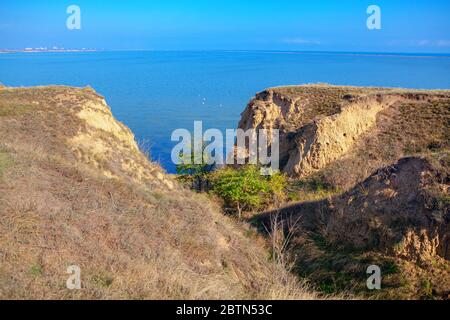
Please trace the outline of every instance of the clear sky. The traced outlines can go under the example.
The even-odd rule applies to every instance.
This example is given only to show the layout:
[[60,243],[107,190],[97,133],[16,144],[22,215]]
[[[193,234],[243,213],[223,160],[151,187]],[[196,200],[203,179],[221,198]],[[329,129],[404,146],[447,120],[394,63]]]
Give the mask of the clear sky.
[[[39,47],[90,48],[116,50],[141,49],[164,50],[206,50],[225,49],[342,51],[411,52],[450,53],[450,0],[444,0],[287,0],[145,0],[111,1],[89,0],[2,0],[0,6],[0,49],[16,49],[28,47]],[[382,30],[370,30],[366,27],[367,7],[374,4],[381,8]],[[65,26],[68,15],[65,11],[69,5],[78,5],[81,10],[81,30],[70,30]]]

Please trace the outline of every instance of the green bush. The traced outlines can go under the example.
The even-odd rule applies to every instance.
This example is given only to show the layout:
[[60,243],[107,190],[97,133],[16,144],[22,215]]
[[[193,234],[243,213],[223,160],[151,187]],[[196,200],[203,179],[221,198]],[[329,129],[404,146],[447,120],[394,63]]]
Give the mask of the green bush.
[[270,176],[265,176],[261,175],[259,168],[253,165],[248,165],[236,169],[230,167],[226,167],[216,171],[211,174],[212,190],[215,194],[224,200],[226,206],[237,212],[240,220],[243,211],[248,211],[260,209],[267,205],[281,200],[284,196],[284,189],[286,185],[286,179],[282,174],[276,173]]

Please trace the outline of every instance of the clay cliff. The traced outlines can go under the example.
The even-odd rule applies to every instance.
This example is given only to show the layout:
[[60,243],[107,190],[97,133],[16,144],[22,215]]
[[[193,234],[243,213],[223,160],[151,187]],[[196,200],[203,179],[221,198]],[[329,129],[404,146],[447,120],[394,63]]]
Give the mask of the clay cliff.
[[[275,217],[281,221],[287,233],[295,223],[297,230],[292,238],[292,246],[297,247],[299,271],[303,274],[317,275],[321,269],[330,272],[329,265],[335,265],[332,283],[336,283],[335,275],[353,278],[362,272],[368,257],[380,256],[403,268],[401,278],[410,270],[414,270],[413,283],[407,289],[399,284],[394,297],[422,298],[421,283],[429,283],[435,296],[446,298],[450,291],[450,204],[449,200],[450,170],[450,91],[436,91],[346,87],[322,85],[308,85],[268,89],[256,95],[243,112],[239,127],[245,130],[251,128],[280,129],[280,169],[290,176],[293,184],[305,185],[312,182],[333,191],[320,199],[313,201],[300,201],[254,217],[256,225],[270,226]],[[349,258],[357,252],[366,254],[364,262]],[[326,276],[322,275],[317,279],[321,284]]]
[[[280,168],[290,176],[304,178],[319,172],[327,172],[330,182],[341,187],[349,187],[357,181],[361,181],[376,169],[394,162],[402,157],[415,153],[447,148],[450,140],[449,116],[450,91],[430,91],[372,88],[345,87],[322,85],[306,85],[268,89],[258,94],[250,102],[241,116],[239,127],[245,130],[251,128],[280,129]],[[348,167],[348,174],[337,175],[339,168]]]

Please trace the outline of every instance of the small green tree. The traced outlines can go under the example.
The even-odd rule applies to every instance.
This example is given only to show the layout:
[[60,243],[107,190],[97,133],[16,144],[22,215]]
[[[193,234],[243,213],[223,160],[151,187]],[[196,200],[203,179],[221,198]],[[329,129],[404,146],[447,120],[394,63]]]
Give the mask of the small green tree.
[[274,198],[282,195],[286,182],[284,176],[278,173],[268,176],[261,175],[258,167],[253,165],[248,165],[236,169],[228,167],[218,170],[213,173],[211,178],[213,186],[212,189],[214,193],[224,200],[227,205],[237,212],[240,220],[244,210],[260,209]]
[[208,164],[203,158],[201,163],[195,163],[195,158],[192,154],[191,159],[191,161],[184,161],[183,157],[180,157],[181,161],[181,163],[176,166],[177,173],[181,175],[188,175],[193,176],[204,175],[210,172],[211,172],[214,167],[214,164]]
[[287,181],[286,176],[279,172],[277,172],[268,177],[269,191],[270,198],[270,202],[274,203],[278,205],[287,199],[286,193]]
[[179,160],[180,163],[176,165],[177,174],[180,175],[181,179],[186,182],[187,180],[192,182],[192,188],[198,191],[202,191],[204,183],[207,181],[207,176],[214,168],[216,164],[208,164],[208,157],[205,153],[197,155],[192,151],[190,155],[180,155]]

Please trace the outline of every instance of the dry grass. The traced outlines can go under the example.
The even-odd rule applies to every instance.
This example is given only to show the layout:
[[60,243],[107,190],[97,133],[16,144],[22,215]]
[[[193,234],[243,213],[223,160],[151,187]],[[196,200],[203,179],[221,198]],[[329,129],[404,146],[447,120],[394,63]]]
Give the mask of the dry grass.
[[0,178],[4,172],[10,167],[13,165],[13,160],[9,153],[5,149],[0,146]]
[[[314,299],[319,297],[279,265],[268,259],[263,240],[244,232],[245,227],[222,215],[217,207],[204,197],[183,189],[175,184],[169,189],[170,180],[158,166],[150,163],[133,142],[127,140],[130,135],[124,127],[124,138],[94,127],[76,115],[89,103],[101,104],[102,99],[91,90],[60,87],[0,89],[0,111],[9,116],[0,117],[0,134],[2,147],[0,156],[0,299],[19,299]],[[71,291],[66,288],[66,268],[71,265],[78,265],[81,269],[82,289]],[[95,142],[106,146],[106,151],[102,154],[71,141],[81,134],[87,134]],[[32,112],[10,113],[11,106],[27,105],[31,102]]]
[[378,114],[376,124],[371,130],[361,136],[347,153],[339,159],[318,173],[326,177],[325,182],[345,191],[363,180],[379,168],[392,164],[402,157],[413,156],[418,156],[430,158],[434,154],[448,153],[450,149],[450,100],[448,96],[437,98],[428,93],[423,100],[415,101],[406,99],[398,102]]

